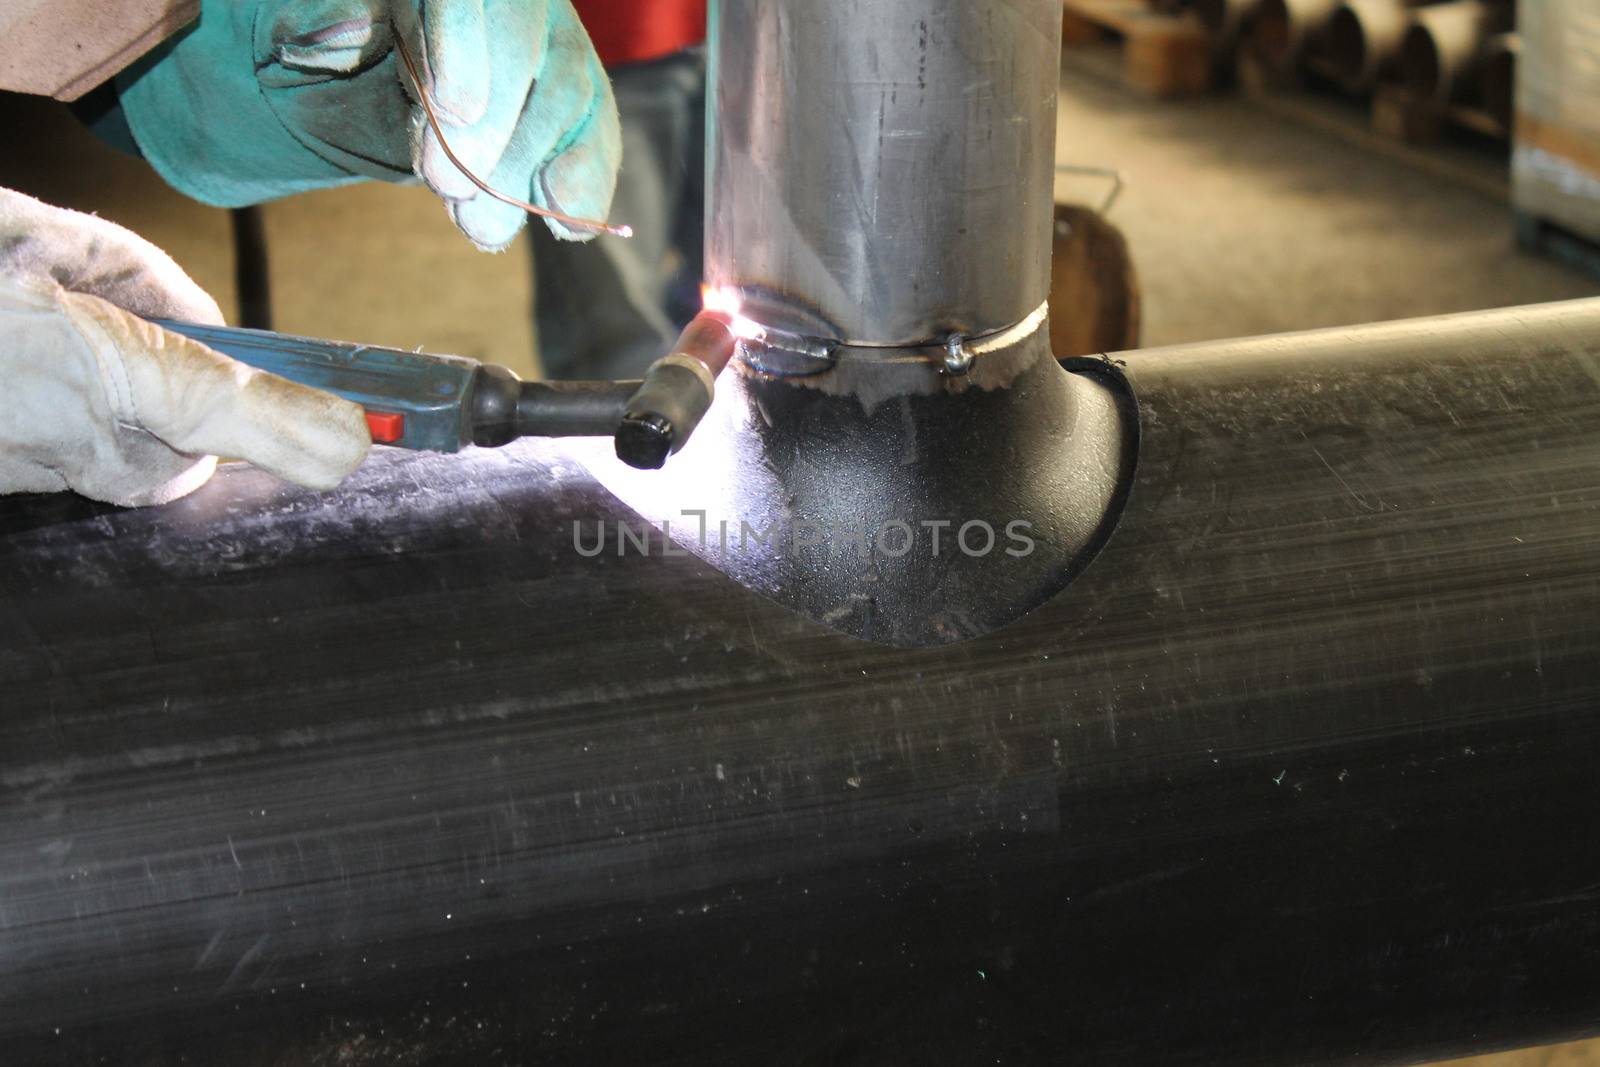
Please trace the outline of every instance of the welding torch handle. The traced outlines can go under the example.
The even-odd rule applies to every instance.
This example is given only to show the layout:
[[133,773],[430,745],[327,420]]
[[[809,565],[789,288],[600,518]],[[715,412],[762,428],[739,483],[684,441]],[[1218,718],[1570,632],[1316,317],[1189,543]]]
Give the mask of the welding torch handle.
[[453,453],[467,446],[500,447],[522,437],[610,437],[617,433],[640,382],[527,383],[505,368],[468,359],[233,328],[154,320],[156,324],[202,343],[242,363],[307,386],[339,395],[363,407],[375,442],[411,450]]
[[468,446],[499,447],[523,437],[614,437],[620,459],[640,469],[658,469],[687,443],[712,404],[716,380],[734,356],[739,342],[728,318],[706,311],[689,323],[671,354],[652,367],[642,382],[525,383],[507,369],[473,360],[257,331],[156,319],[155,324],[200,342],[244,364],[350,400],[365,409],[374,442],[412,450],[454,453]]

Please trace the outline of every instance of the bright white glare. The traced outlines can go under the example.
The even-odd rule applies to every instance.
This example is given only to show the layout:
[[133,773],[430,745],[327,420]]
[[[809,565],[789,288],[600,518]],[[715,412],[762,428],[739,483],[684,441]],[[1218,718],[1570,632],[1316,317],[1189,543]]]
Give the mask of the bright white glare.
[[723,315],[728,318],[730,328],[737,338],[747,341],[763,341],[766,336],[766,329],[758,323],[742,314],[742,299],[736,291],[726,288],[715,288],[707,286],[702,288],[704,310]]

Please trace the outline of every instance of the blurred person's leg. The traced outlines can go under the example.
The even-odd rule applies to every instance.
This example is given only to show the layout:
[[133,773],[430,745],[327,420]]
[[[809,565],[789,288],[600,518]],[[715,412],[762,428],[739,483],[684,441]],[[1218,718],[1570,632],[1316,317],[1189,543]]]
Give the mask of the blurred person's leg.
[[583,245],[558,241],[547,232],[534,232],[532,243],[536,277],[535,314],[539,351],[546,375],[556,379],[633,378],[667,353],[683,327],[700,308],[703,225],[705,54],[699,47],[656,61],[617,67],[611,71],[623,124],[624,158],[612,219],[632,225],[637,235],[630,240],[602,237]]

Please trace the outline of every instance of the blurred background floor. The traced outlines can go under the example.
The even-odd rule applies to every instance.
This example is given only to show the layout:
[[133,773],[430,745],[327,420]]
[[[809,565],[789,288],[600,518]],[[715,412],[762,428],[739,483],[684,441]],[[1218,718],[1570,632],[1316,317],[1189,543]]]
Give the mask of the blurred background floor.
[[[1058,145],[1060,162],[1115,168],[1125,175],[1128,187],[1109,217],[1127,234],[1144,287],[1146,346],[1351,324],[1597,295],[1599,281],[1516,249],[1507,198],[1506,164],[1490,151],[1452,155],[1445,166],[1424,167],[1427,155],[1394,148],[1344,121],[1337,103],[1316,112],[1316,126],[1235,94],[1154,102],[1122,87],[1119,56],[1073,49],[1064,79]],[[1062,178],[1057,196],[1090,200],[1099,195],[1092,180]]]
[[[1059,158],[1066,163],[1116,168],[1129,180],[1111,219],[1127,233],[1142,277],[1147,346],[1598,295],[1596,280],[1516,250],[1503,190],[1505,166],[1488,152],[1436,168],[1341,131],[1338,119],[1308,124],[1240,97],[1214,96],[1180,103],[1147,101],[1120,87],[1114,55],[1104,63],[1081,49],[1064,77]],[[498,257],[478,253],[461,238],[425,189],[366,185],[304,196],[266,207],[277,328],[291,332],[491,359],[532,375],[537,367],[530,311],[530,260],[523,241]],[[57,204],[93,211],[130,227],[168,250],[233,315],[237,314],[227,213],[192,203],[170,190],[140,162],[104,148],[54,103],[0,95],[0,118],[13,146],[0,161],[0,183]],[[1469,1061],[1476,1067],[1600,1064],[1596,1047],[1576,1044]],[[1095,179],[1062,178],[1059,197],[1094,203],[1106,186]]]

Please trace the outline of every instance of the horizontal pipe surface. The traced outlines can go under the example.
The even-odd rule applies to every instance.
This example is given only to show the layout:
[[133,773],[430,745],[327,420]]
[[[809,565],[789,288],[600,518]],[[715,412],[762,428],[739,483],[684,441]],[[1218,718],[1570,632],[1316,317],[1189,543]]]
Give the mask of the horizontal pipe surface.
[[[16,1062],[238,1062],[428,1062],[1117,1061],[1421,1059],[1484,1043],[1530,1042],[1593,1030],[1600,977],[1598,808],[1600,704],[1600,301],[1124,354],[1144,425],[1138,480],[1112,545],[1066,592],[1017,625],[978,641],[928,651],[865,646],[780,609],[689,555],[628,551],[614,526],[632,520],[560,442],[445,457],[383,455],[332,496],[287,489],[253,470],[229,469],[198,496],[165,509],[123,512],[60,496],[0,499],[0,1023]],[[604,551],[579,551],[606,524]]]

